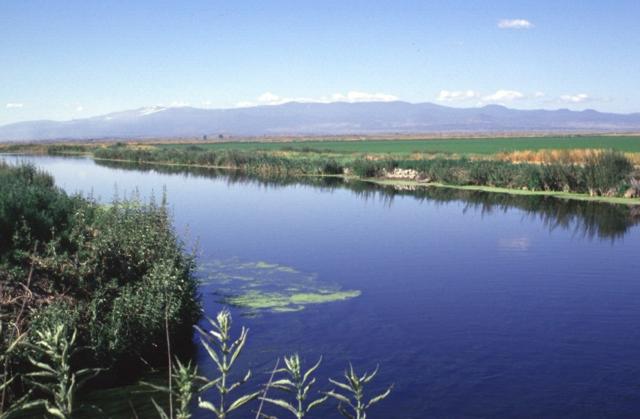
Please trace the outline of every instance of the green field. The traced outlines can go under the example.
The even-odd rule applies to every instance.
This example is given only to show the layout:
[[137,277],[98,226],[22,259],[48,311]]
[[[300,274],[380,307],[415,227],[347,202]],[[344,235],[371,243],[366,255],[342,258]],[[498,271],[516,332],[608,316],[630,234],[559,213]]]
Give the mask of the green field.
[[[553,149],[611,149],[627,152],[640,152],[640,136],[556,136],[554,137],[488,138],[471,138],[412,140],[362,140],[352,141],[343,140],[276,142],[236,142],[206,143],[199,144],[200,147],[218,150],[226,149],[249,150],[297,150],[328,151],[336,153],[393,153],[408,154],[414,152],[472,154],[492,154],[505,151]],[[194,144],[163,144],[159,147],[181,148],[192,146]]]

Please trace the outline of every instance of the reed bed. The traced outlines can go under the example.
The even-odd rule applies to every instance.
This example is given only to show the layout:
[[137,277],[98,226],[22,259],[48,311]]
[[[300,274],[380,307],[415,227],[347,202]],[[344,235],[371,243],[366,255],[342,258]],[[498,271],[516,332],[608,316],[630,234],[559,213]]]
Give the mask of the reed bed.
[[288,152],[279,151],[275,152],[226,150],[213,151],[195,146],[180,149],[172,148],[141,149],[122,146],[112,146],[95,150],[96,158],[139,162],[233,168],[251,174],[276,174],[289,176],[312,175],[349,175],[364,178],[378,178],[388,176],[399,170],[409,171],[411,180],[458,185],[488,186],[523,190],[568,192],[609,196],[640,196],[640,191],[633,190],[634,170],[633,161],[621,152],[594,150],[559,150],[525,151],[497,155],[495,159],[479,158],[432,156],[425,158],[415,158],[415,154],[407,158],[384,155],[350,155],[337,158],[331,155]]

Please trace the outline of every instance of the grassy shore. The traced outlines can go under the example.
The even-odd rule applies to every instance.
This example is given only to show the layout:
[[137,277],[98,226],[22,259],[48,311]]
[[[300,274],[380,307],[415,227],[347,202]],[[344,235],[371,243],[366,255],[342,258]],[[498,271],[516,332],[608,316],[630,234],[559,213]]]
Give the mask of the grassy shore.
[[[339,175],[316,174],[314,175],[302,175],[307,177],[311,176],[316,177],[332,177],[342,179],[347,181],[352,180],[362,181],[382,186],[420,188],[427,188],[432,187],[492,193],[498,193],[523,196],[546,196],[561,199],[624,205],[640,205],[640,198],[632,198],[601,196],[592,196],[588,194],[557,191],[539,191],[523,189],[507,188],[488,186],[466,185],[457,185],[434,182],[425,183],[420,181],[403,179],[367,178],[363,178],[355,176]],[[234,168],[226,166],[217,166],[160,162],[139,162],[139,163],[159,166],[207,169],[233,170]],[[120,159],[114,159],[94,158],[95,160],[104,161],[110,161],[124,163],[130,163],[130,160]]]
[[267,142],[216,142],[184,143],[116,142],[97,144],[48,144],[4,146],[0,151],[58,154],[89,155],[98,160],[237,170],[250,175],[299,177],[306,176],[340,176],[346,178],[357,178],[381,184],[426,185],[500,193],[552,196],[560,198],[635,205],[640,203],[640,136],[601,136],[594,136],[426,139],[396,140]]
[[[306,174],[298,176],[334,177],[346,180],[359,180],[383,186],[423,188],[434,187],[494,193],[501,193],[513,195],[530,196],[547,196],[562,199],[629,205],[640,205],[640,198],[630,198],[611,196],[602,196],[559,191],[534,190],[476,185],[458,185],[435,182],[427,182],[405,179],[393,179],[369,177],[364,178],[356,176],[351,176],[336,174]],[[228,170],[233,170],[233,167],[163,162],[146,162],[142,161],[138,163],[164,166],[204,168]],[[130,160],[122,159],[115,159],[95,158],[95,160],[121,162],[131,162]]]

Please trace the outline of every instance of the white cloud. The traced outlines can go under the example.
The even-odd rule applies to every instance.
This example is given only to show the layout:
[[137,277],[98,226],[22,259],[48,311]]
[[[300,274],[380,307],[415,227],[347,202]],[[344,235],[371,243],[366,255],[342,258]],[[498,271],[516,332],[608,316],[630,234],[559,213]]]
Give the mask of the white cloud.
[[84,107],[82,106],[77,106],[76,108],[76,112],[80,112],[84,111]]
[[390,94],[380,93],[371,93],[356,91],[350,91],[346,94],[336,93],[332,94],[332,101],[351,102],[349,103],[360,102],[369,102],[374,101],[385,102],[394,101],[398,100],[398,97]]
[[11,109],[16,109],[23,108],[24,106],[24,104],[20,103],[7,103],[6,106],[6,108]]
[[518,91],[512,90],[505,90],[501,89],[490,95],[485,96],[482,100],[485,102],[498,103],[511,102],[517,100],[522,99],[526,96],[524,94]]
[[561,104],[581,104],[589,102],[600,102],[611,101],[611,98],[603,98],[591,96],[585,93],[571,94],[567,94],[560,96],[549,95],[543,91],[534,91],[526,93],[516,90],[500,89],[492,93],[483,92],[475,90],[441,90],[435,99],[440,102],[457,103],[467,103],[473,106],[483,106],[487,104],[498,104],[507,105],[517,103],[521,105],[536,106],[544,105],[549,106]]
[[179,101],[174,101],[168,106],[171,107],[186,107],[190,106],[190,104],[189,102]]
[[441,90],[436,100],[446,102],[457,102],[470,100],[475,99],[480,97],[480,94],[478,92],[471,90],[463,90],[457,91]]
[[560,96],[560,101],[566,103],[583,103],[591,100],[592,98],[588,95],[584,93],[578,93],[580,94],[570,95],[568,94]]
[[279,102],[283,99],[278,96],[270,92],[265,92],[256,99],[260,102],[267,103],[272,103]]
[[501,29],[529,29],[535,26],[529,21],[525,19],[503,19],[498,22],[498,27]]
[[323,96],[319,98],[297,97],[283,97],[270,92],[266,92],[261,95],[254,101],[243,101],[236,104],[237,107],[247,107],[265,105],[277,105],[291,102],[314,103],[321,103],[344,102],[352,103],[361,102],[371,102],[375,101],[382,102],[395,101],[400,99],[396,96],[384,93],[372,93],[356,91],[351,91],[344,93],[335,93],[328,96]]

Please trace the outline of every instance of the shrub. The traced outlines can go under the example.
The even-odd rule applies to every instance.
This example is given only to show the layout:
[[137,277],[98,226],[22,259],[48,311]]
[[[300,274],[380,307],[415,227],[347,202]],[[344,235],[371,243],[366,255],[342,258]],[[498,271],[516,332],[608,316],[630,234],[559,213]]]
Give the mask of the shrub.
[[[171,219],[165,206],[137,201],[117,202],[106,208],[78,196],[70,197],[54,186],[51,178],[29,166],[11,167],[0,164],[0,223],[3,239],[7,233],[13,240],[2,240],[2,253],[0,257],[0,288],[3,300],[11,302],[0,307],[3,321],[26,333],[28,341],[37,342],[39,332],[60,326],[67,330],[77,330],[77,341],[80,346],[90,345],[93,350],[84,354],[81,361],[87,365],[122,366],[121,378],[134,374],[149,362],[154,363],[161,359],[166,325],[173,340],[189,347],[192,325],[198,320],[200,311],[197,296],[193,257],[187,254],[172,228]],[[24,357],[14,356],[9,362],[24,369]],[[0,352],[4,352],[11,342],[3,336],[0,340]],[[18,378],[11,385],[18,390],[25,387]],[[19,391],[8,390],[17,400]]]
[[[0,162],[0,238],[0,260],[7,257],[8,250],[26,250],[25,245],[29,250],[36,242],[41,244],[51,239],[54,232],[62,238],[66,238],[74,212],[81,203],[77,198],[71,198],[54,186],[53,178],[30,165],[22,165],[14,168]],[[24,240],[27,235],[29,240]]]
[[353,162],[352,167],[353,172],[356,176],[367,178],[376,177],[380,175],[381,171],[381,167],[374,161],[366,159],[358,159]]
[[323,166],[321,172],[323,174],[334,175],[338,175],[343,173],[343,167],[337,163],[334,159],[329,159],[331,160],[326,161]]
[[606,194],[610,189],[618,187],[620,183],[627,178],[633,169],[633,165],[622,153],[614,151],[606,151],[588,157],[584,167],[585,175],[585,182],[590,194]]

